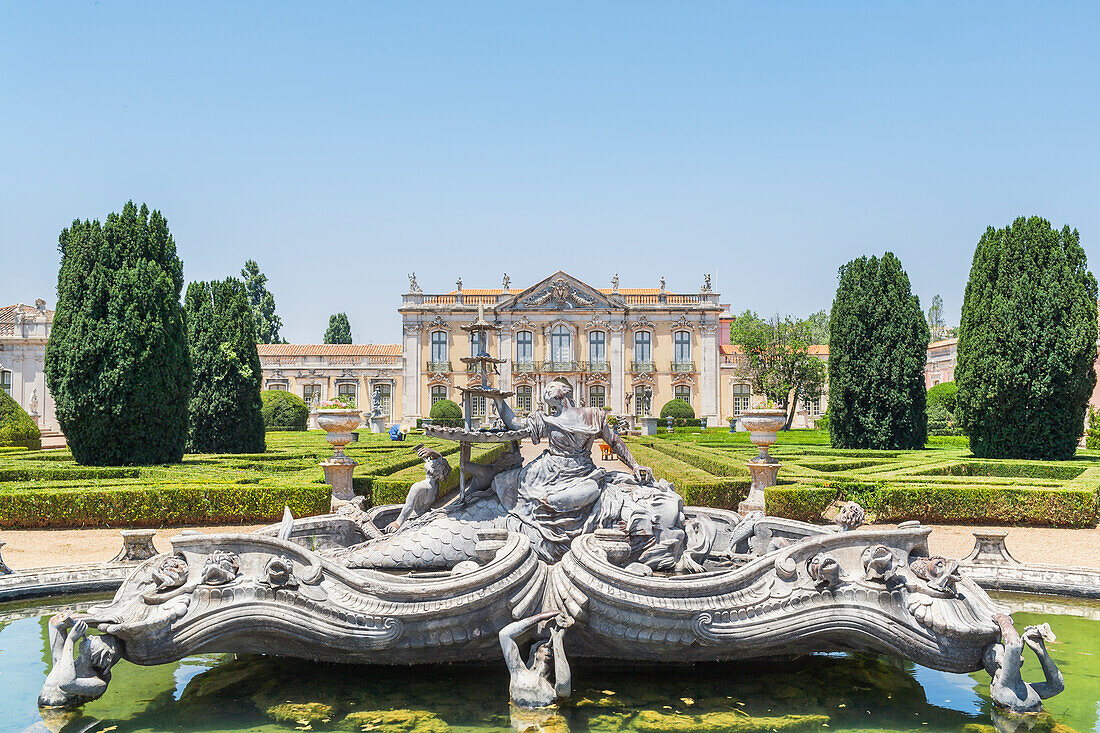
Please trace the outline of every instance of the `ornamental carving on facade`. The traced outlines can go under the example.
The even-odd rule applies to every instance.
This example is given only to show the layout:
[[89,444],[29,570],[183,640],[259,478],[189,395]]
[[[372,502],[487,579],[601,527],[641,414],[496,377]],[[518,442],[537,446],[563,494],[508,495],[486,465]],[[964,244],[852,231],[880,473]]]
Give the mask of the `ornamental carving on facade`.
[[629,329],[633,331],[636,330],[650,330],[654,328],[653,322],[649,319],[648,315],[644,314],[637,320],[629,323]]
[[609,322],[600,318],[599,314],[594,314],[592,318],[584,324],[584,331],[597,330],[607,330],[610,326]]
[[717,322],[702,321],[700,324],[700,329],[702,334],[707,335],[713,334],[717,332],[719,325]]
[[436,318],[422,327],[426,330],[445,330],[450,331],[451,327],[448,322],[444,321],[441,316],[437,315]]
[[535,325],[525,313],[520,319],[509,326],[509,329],[513,331],[522,330],[534,330]]
[[673,322],[672,326],[674,330],[687,329],[694,330],[697,324],[693,321],[690,321],[685,314],[681,314],[677,320]]
[[568,283],[564,277],[558,277],[543,291],[529,297],[522,302],[525,307],[543,307],[560,309],[582,307],[592,307],[596,305],[596,301]]
[[695,387],[695,378],[689,373],[679,372],[673,374],[671,378],[671,385],[685,385]]

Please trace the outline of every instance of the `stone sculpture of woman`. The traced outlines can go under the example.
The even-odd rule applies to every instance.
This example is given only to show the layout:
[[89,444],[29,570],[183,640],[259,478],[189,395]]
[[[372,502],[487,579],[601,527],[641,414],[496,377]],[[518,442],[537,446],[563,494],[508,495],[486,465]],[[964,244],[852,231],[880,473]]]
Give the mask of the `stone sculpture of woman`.
[[[563,635],[571,620],[561,617],[557,611],[547,611],[509,624],[500,631],[498,637],[510,675],[510,693],[512,704],[522,708],[544,708],[566,698],[571,694],[571,672],[564,652]],[[556,617],[560,617],[548,629],[549,638],[536,639],[529,651],[527,661],[523,659],[518,640],[539,624]]]

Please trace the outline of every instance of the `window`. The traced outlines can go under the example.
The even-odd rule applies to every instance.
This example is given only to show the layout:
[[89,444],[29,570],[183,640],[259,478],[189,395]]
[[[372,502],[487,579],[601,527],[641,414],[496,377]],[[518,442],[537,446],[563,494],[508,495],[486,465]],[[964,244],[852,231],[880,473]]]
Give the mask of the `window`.
[[313,407],[321,401],[321,386],[318,384],[307,384],[303,386],[303,399],[309,407]]
[[484,417],[486,414],[486,398],[482,395],[467,395],[466,399],[472,400],[471,405],[471,415],[474,417]]
[[601,385],[593,385],[589,391],[589,406],[596,408],[603,408],[606,404],[606,388]]
[[822,401],[824,400],[820,396],[813,399],[808,399],[803,401],[803,406],[806,412],[811,416],[816,417],[821,415],[822,411]]
[[283,382],[277,382],[273,383],[269,383],[266,389],[272,390],[283,391],[287,391],[287,384]]
[[448,361],[448,336],[446,332],[442,331],[433,331],[431,337],[431,361],[434,363],[442,363]]
[[[533,333],[530,331],[519,331],[516,335],[516,363],[524,365],[530,365],[534,362],[533,353]],[[531,370],[534,367],[526,367]]]
[[12,374],[10,371],[0,370],[0,390],[5,391],[10,397],[12,390]]
[[636,416],[645,416],[651,414],[652,389],[644,385],[635,387],[634,392],[634,411]]
[[470,357],[476,357],[481,355],[488,352],[485,344],[485,334],[481,332],[470,332]]
[[357,385],[353,383],[339,383],[337,386],[337,396],[341,398],[350,398],[353,405],[357,403]]
[[566,362],[572,361],[572,337],[569,329],[564,325],[559,325],[554,327],[551,333],[551,361],[558,364]]
[[690,404],[691,402],[691,391],[689,386],[685,385],[677,385],[674,389],[674,396],[676,399],[680,399]]
[[736,416],[741,415],[744,411],[749,409],[750,405],[751,390],[748,385],[741,384],[733,385],[733,414]]
[[637,362],[652,362],[652,334],[648,331],[640,331],[635,331],[634,342],[634,360]]
[[381,402],[382,416],[388,419],[392,413],[392,385],[388,383],[377,383],[372,385],[372,402],[373,398],[374,390],[378,390],[381,395]]
[[447,388],[442,385],[434,385],[431,387],[430,398],[430,404],[434,406],[439,401],[447,398]]
[[588,358],[591,363],[602,363],[607,361],[606,352],[606,334],[602,331],[591,331],[589,334]]
[[533,388],[529,385],[521,385],[516,388],[515,401],[515,409],[519,412],[531,412],[533,403]]
[[687,331],[677,331],[674,335],[674,361],[680,364],[687,364],[692,361],[691,346],[691,334]]

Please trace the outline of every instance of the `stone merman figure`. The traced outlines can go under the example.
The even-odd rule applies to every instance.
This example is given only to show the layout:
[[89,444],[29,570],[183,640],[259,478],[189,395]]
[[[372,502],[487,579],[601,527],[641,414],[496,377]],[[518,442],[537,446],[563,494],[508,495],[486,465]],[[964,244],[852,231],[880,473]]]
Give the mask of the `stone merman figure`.
[[425,461],[425,478],[411,486],[405,502],[397,518],[387,526],[386,531],[391,532],[395,531],[408,520],[417,517],[429,510],[438,497],[440,484],[447,479],[452,470],[447,460],[438,452],[420,444],[415,447],[416,454]]
[[[1016,713],[1029,713],[1042,711],[1042,700],[1056,695],[1064,690],[1064,681],[1061,673],[1045,648],[1045,640],[1055,640],[1048,624],[1026,627],[1022,635],[1015,630],[1011,618],[1004,614],[997,614],[992,618],[1001,631],[1001,643],[989,645],[984,654],[983,663],[991,678],[990,691],[993,701],[998,707]],[[1027,683],[1022,680],[1023,649],[1025,645],[1035,653],[1046,677],[1043,682]]]
[[[571,672],[564,652],[563,635],[572,621],[555,611],[546,611],[512,623],[502,628],[498,635],[503,654],[510,674],[509,690],[512,703],[521,708],[544,708],[569,697],[571,693]],[[548,638],[536,638],[528,653],[528,660],[524,660],[517,640],[539,624],[554,618],[548,629]]]
[[67,707],[97,699],[103,695],[111,678],[111,669],[121,658],[121,642],[112,636],[89,636],[87,624],[84,620],[75,619],[67,612],[53,617],[49,622],[48,631],[52,661],[52,666],[38,699],[39,707]]

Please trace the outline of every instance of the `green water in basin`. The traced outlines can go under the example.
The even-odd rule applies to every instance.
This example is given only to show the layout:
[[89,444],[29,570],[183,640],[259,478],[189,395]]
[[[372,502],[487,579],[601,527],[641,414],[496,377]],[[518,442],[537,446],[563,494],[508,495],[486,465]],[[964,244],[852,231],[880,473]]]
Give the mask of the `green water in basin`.
[[[0,605],[0,733],[55,730],[96,732],[349,730],[400,733],[530,730],[623,733],[815,731],[952,731],[958,733],[992,733],[987,674],[946,674],[887,657],[847,654],[815,655],[791,661],[748,662],[659,668],[574,666],[574,697],[555,715],[520,716],[509,709],[505,666],[388,668],[344,666],[262,656],[202,655],[154,668],[118,663],[106,696],[75,713],[43,719],[35,702],[49,663],[45,621],[62,607]],[[1059,640],[1048,647],[1065,675],[1066,692],[1046,702],[1050,715],[1032,733],[1100,730],[1100,604],[1017,596],[998,596],[1013,612],[1017,627],[1049,620]],[[1041,680],[1040,670],[1029,653],[1025,680]],[[65,608],[82,608],[88,602],[70,601]]]

